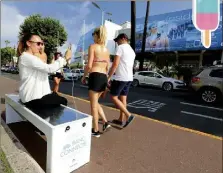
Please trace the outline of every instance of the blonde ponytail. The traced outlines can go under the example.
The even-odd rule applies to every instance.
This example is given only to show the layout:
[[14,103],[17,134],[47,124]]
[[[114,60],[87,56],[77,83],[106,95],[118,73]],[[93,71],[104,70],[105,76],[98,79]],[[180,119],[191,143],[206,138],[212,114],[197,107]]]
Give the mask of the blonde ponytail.
[[106,44],[107,36],[107,30],[105,26],[103,25],[101,26],[100,27],[99,32],[100,34],[99,39],[100,37],[101,44],[105,45]]
[[107,30],[105,26],[103,25],[101,25],[101,26],[95,29],[94,32],[98,37],[98,41],[96,41],[100,44],[106,45],[104,44],[106,44],[107,36]]

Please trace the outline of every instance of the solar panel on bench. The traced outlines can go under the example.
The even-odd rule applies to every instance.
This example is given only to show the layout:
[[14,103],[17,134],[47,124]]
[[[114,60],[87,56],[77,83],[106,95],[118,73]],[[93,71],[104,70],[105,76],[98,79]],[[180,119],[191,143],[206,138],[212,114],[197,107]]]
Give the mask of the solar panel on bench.
[[[38,110],[30,110],[32,111],[36,114],[41,117],[47,121],[51,124],[57,126],[55,125],[60,125],[66,123],[81,119],[85,118],[88,116],[84,114],[75,110],[76,109],[72,109],[65,107],[61,106],[56,108],[43,109],[39,108]],[[15,95],[11,95],[10,98],[14,101],[18,103],[22,104],[19,99],[19,97]]]
[[66,107],[60,106],[60,107],[48,109],[43,109],[39,111],[38,111],[37,115],[38,115],[44,119],[47,119],[48,122],[53,125],[58,125],[74,121],[85,118],[88,116],[84,114],[73,109],[70,109]]

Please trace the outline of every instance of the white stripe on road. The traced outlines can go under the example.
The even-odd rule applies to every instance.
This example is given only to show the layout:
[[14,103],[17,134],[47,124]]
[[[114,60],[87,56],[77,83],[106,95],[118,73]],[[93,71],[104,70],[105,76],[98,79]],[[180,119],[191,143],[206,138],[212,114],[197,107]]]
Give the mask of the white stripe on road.
[[180,102],[180,104],[188,105],[197,107],[201,107],[211,109],[222,111],[223,111],[223,109],[215,107],[211,107],[202,105],[192,104],[193,103]]
[[181,111],[181,113],[188,114],[188,115],[192,115],[202,117],[215,120],[219,121],[223,121],[223,119],[219,118],[212,117],[205,115],[193,113],[191,112]]
[[82,85],[78,85],[83,88],[88,88],[88,86]]

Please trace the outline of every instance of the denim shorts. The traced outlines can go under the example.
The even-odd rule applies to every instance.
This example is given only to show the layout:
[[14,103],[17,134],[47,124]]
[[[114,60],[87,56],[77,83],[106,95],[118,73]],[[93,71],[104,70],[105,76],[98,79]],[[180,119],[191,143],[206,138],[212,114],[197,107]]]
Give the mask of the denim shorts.
[[110,94],[113,96],[121,96],[119,95],[127,96],[129,92],[129,89],[131,85],[132,81],[121,81],[113,80],[111,83]]

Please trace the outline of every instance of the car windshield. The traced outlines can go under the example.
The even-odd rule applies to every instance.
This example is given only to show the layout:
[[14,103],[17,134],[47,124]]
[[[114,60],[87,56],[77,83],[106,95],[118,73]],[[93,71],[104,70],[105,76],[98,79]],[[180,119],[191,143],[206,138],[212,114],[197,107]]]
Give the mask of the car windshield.
[[158,72],[157,74],[159,75],[159,74],[165,77],[169,77],[168,76],[167,74],[162,72]]
[[81,73],[84,73],[84,70],[80,70]]
[[64,69],[63,71],[66,73],[71,73],[71,70],[69,69]]

